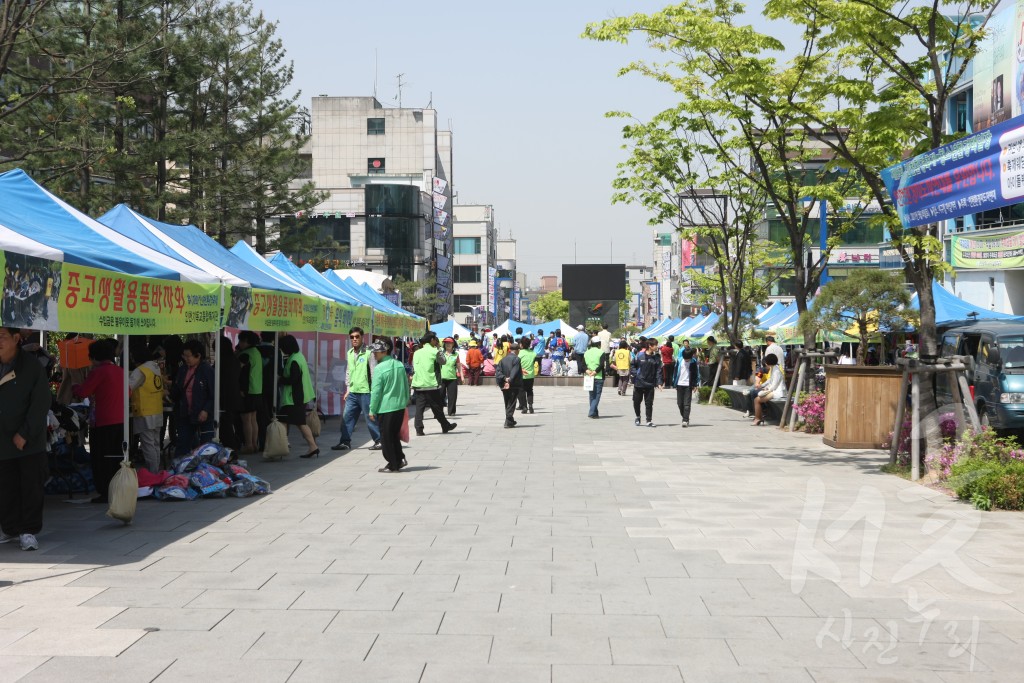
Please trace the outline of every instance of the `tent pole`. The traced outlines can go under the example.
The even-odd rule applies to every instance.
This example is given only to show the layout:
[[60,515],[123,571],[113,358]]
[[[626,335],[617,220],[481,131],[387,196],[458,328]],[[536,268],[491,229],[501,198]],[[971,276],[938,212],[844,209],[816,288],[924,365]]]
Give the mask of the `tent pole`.
[[279,352],[279,332],[275,330],[274,335],[274,351],[272,364],[273,366],[273,385],[272,404],[273,416],[277,416],[278,396]]
[[222,366],[221,362],[222,346],[222,340],[223,334],[219,330],[216,334],[214,349],[215,360],[214,367],[215,371],[214,384],[214,409],[213,413],[214,425],[214,431],[213,442],[220,443],[219,433],[220,421],[221,391],[222,391],[221,380],[221,374]]
[[130,334],[118,335],[122,343],[122,363],[124,375],[123,386],[123,431],[122,454],[124,462],[128,462],[129,458],[130,426],[129,395],[130,394],[129,365],[129,356]]
[[318,369],[319,367],[320,343],[319,330],[316,330],[314,337],[314,343],[313,364],[312,377],[314,385],[314,411],[318,411],[319,401],[319,390],[320,386]]

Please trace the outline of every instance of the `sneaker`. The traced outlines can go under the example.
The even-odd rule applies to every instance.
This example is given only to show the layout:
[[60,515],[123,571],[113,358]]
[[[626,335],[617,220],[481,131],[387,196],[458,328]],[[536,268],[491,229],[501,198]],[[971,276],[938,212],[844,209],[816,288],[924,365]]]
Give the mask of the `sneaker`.
[[636,417],[634,423],[635,426],[639,426],[641,425],[641,421],[639,417]]
[[331,450],[336,451],[341,451],[350,449],[350,444],[345,442],[340,443],[331,447]]
[[375,441],[371,447],[370,446],[369,450],[380,450],[383,448],[382,447],[379,441]]
[[745,411],[743,416],[745,417],[743,418],[747,418],[751,417],[751,415],[749,411]]
[[654,428],[655,426],[653,422],[652,421],[648,421],[646,425],[646,426],[650,428]]
[[37,539],[33,534],[20,534],[20,542],[21,550],[26,551],[38,550],[39,546]]
[[682,423],[682,427],[684,428],[688,428],[689,424],[688,421],[683,421]]
[[12,535],[4,533],[5,532],[0,531],[0,544],[8,543],[19,538],[17,535]]

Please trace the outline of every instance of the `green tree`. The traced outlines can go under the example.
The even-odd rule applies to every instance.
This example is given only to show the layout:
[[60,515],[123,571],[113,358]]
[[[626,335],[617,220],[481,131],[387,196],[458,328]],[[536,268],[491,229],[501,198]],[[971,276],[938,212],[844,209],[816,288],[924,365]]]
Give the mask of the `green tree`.
[[535,320],[542,322],[548,322],[568,318],[569,306],[569,302],[563,299],[561,290],[556,290],[538,297],[535,301],[531,303],[531,311]]
[[858,364],[864,364],[871,327],[887,331],[902,331],[909,325],[918,324],[918,313],[910,307],[911,298],[901,277],[892,273],[875,269],[862,269],[854,271],[848,278],[833,280],[826,284],[814,301],[811,309],[806,315],[814,321],[810,326],[805,320],[801,327],[805,329],[812,327],[834,333],[844,333],[851,327],[856,326],[860,344],[857,357]]
[[[621,70],[621,74],[638,73],[671,87],[680,102],[656,116],[650,123],[625,127],[626,140],[639,135],[647,140],[616,181],[617,191],[630,190],[632,185],[666,178],[669,195],[660,202],[659,218],[663,221],[675,212],[672,199],[693,187],[716,187],[720,172],[680,173],[676,166],[698,163],[702,154],[714,162],[710,165],[745,183],[743,193],[762,194],[769,213],[785,228],[788,268],[792,271],[797,309],[804,311],[819,282],[829,254],[860,209],[829,212],[827,244],[812,261],[811,248],[817,245],[817,217],[813,216],[816,201],[827,200],[834,207],[845,207],[845,199],[862,197],[863,189],[855,175],[843,172],[836,160],[822,155],[825,145],[804,125],[805,115],[791,100],[801,94],[798,86],[809,65],[779,65],[779,55],[785,47],[779,40],[736,22],[745,9],[742,4],[717,0],[690,0],[650,15],[638,14],[587,25],[585,38],[625,43],[638,34],[653,51],[670,56],[666,62],[634,61]],[[817,59],[811,63],[816,73],[829,73],[829,56],[817,50],[813,42],[808,45]],[[707,178],[703,184],[696,182],[702,174]],[[855,207],[866,206],[866,202],[853,202]],[[614,111],[609,116],[629,116]]]
[[397,275],[394,279],[395,289],[401,293],[402,308],[425,318],[430,322],[442,322],[436,319],[436,312],[438,307],[444,300],[435,293],[436,280],[432,276],[421,281],[407,280]]

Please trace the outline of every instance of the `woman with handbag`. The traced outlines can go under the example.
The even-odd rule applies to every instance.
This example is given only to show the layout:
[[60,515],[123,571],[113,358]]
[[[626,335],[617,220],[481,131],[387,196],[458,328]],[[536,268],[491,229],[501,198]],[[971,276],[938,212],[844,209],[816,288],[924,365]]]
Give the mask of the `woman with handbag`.
[[205,350],[202,343],[193,339],[185,342],[182,357],[184,364],[178,368],[172,391],[172,398],[174,402],[176,432],[175,455],[179,457],[191,451],[199,445],[213,440],[214,432],[213,406],[214,402],[214,370],[205,360]]
[[784,391],[783,383],[784,381],[784,374],[781,367],[779,366],[777,357],[773,354],[768,354],[765,358],[765,363],[768,368],[768,377],[767,381],[762,389],[754,400],[754,426],[759,426],[764,424],[762,406],[766,403],[781,395]]
[[291,335],[285,335],[279,339],[279,347],[284,357],[281,393],[281,411],[286,425],[297,427],[308,445],[309,451],[300,457],[305,458],[319,457],[320,450],[307,423],[305,405],[314,399],[315,394],[308,366],[295,337]]

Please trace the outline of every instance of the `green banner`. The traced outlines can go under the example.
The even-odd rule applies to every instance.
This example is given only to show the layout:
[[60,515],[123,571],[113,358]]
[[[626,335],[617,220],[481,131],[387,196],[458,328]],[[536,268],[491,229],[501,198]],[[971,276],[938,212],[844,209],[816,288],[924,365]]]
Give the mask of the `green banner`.
[[352,327],[359,327],[368,332],[372,317],[372,309],[367,306],[356,306],[338,303],[324,300],[323,305],[323,314],[319,330],[321,332],[346,335]]
[[974,237],[967,233],[953,234],[951,238],[951,262],[954,267],[969,269],[999,269],[1024,267],[1024,231],[1010,232]]
[[1,257],[5,274],[2,314],[5,325],[42,330],[118,334],[160,334],[209,332],[220,328],[220,285],[187,283],[134,276],[5,251]]
[[244,330],[263,331],[317,331],[326,314],[322,307],[323,301],[317,297],[260,289],[251,289],[234,285],[230,290],[230,298],[227,314],[226,326]]

